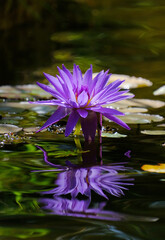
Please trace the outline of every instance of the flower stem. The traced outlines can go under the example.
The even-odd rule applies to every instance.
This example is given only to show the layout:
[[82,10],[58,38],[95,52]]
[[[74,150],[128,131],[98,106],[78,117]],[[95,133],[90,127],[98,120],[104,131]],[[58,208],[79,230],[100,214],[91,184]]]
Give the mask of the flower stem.
[[102,136],[101,138],[102,130],[102,115],[103,114],[99,113],[97,115],[97,123],[98,121],[97,128],[98,132],[99,144],[103,143],[102,142]]

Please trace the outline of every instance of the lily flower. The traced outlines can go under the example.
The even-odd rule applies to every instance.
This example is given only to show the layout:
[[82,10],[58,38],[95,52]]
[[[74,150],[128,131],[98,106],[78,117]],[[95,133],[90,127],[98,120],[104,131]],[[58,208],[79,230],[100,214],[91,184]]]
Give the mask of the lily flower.
[[55,99],[50,100],[31,102],[29,103],[37,104],[54,105],[58,106],[57,110],[53,114],[38,131],[40,131],[53,124],[65,117],[69,115],[68,121],[66,127],[65,136],[69,136],[73,130],[79,120],[80,120],[83,133],[86,140],[94,140],[97,126],[98,122],[97,115],[98,113],[103,115],[110,120],[116,123],[129,130],[130,129],[127,124],[120,120],[116,115],[125,115],[118,110],[111,108],[103,107],[103,105],[110,104],[125,99],[132,98],[134,95],[124,95],[129,91],[118,91],[121,89],[119,87],[123,81],[117,80],[107,85],[110,75],[107,70],[106,72],[102,71],[97,74],[93,79],[92,76],[92,64],[83,76],[79,66],[74,64],[73,73],[71,73],[63,64],[61,70],[58,66],[59,75],[54,76],[44,73],[44,75],[53,87],[37,82],[38,86],[44,90],[52,95]]

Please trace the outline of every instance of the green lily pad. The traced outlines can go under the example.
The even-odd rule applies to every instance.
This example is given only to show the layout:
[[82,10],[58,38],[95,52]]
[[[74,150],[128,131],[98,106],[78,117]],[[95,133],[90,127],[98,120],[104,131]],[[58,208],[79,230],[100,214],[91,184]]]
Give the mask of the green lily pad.
[[12,98],[16,99],[20,99],[21,97],[25,98],[26,96],[25,94],[21,94],[21,91],[15,87],[9,86],[1,86],[0,89],[0,97],[3,98],[11,99],[9,98],[14,99]]
[[7,124],[0,124],[0,134],[11,133],[16,133],[21,131],[23,129],[15,125]]
[[160,95],[165,95],[165,85],[162,86],[158,89],[153,92],[153,93],[155,96]]
[[123,80],[125,80],[121,85],[122,88],[127,89],[138,88],[143,87],[147,87],[152,86],[152,82],[149,80],[139,77],[130,76],[126,75],[114,74],[112,74],[109,80],[109,84],[110,83],[118,79]]
[[56,106],[44,105],[38,104],[40,105],[36,104],[31,104],[28,102],[5,102],[3,103],[4,102],[0,103],[0,110],[2,110],[4,112],[14,112],[19,113],[25,110],[31,110],[37,112],[39,114],[43,114],[47,113],[56,109]]
[[165,123],[163,124],[156,125],[159,127],[165,127]]
[[31,109],[31,110],[36,112],[37,113],[42,115],[43,114],[49,113],[50,112],[54,110],[55,111],[56,110],[56,106],[42,105],[36,105],[32,108]]
[[24,128],[23,130],[25,133],[26,134],[32,134],[36,133],[37,129],[38,130],[40,129],[37,127],[26,127],[28,128]]
[[123,108],[132,107],[149,108],[160,108],[165,106],[165,102],[157,100],[143,99],[138,99],[132,98],[134,99],[123,100],[119,102],[110,104],[108,105],[111,106],[115,108]]
[[52,33],[51,40],[56,42],[67,43],[67,42],[80,40],[83,36],[83,34],[78,32],[62,32],[53,34]]
[[52,95],[46,92],[37,85],[35,84],[30,84],[26,85],[17,85],[16,88],[22,91],[23,91],[29,95],[34,96],[36,96],[42,98],[50,98]]
[[145,112],[149,111],[145,108],[139,108],[133,107],[130,107],[126,108],[122,108],[122,112],[125,113],[139,113]]
[[121,134],[117,132],[113,133],[110,133],[106,132],[108,133],[104,132],[106,133],[102,132],[101,136],[103,137],[114,138],[118,138],[127,137],[127,135]]
[[[121,88],[126,89],[139,88],[143,87],[147,87],[152,86],[152,82],[149,80],[139,77],[130,76],[126,75],[118,74],[112,74],[109,79],[108,82],[109,83],[115,82],[114,81],[119,79],[121,80],[125,80],[121,85],[120,84]],[[97,74],[99,73],[93,73],[93,79]]]
[[165,135],[165,130],[145,130],[141,131],[141,133],[149,135]]
[[118,118],[119,118],[126,123],[131,124],[145,124],[153,122],[158,122],[163,120],[164,118],[162,116],[158,115],[142,114],[144,113],[129,114],[129,113],[124,116],[118,116]]

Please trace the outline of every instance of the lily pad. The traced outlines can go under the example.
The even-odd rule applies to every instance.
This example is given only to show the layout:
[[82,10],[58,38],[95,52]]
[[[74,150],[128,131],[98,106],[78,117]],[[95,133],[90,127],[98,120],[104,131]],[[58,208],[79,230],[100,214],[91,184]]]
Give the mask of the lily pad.
[[[109,79],[108,82],[109,83],[114,82],[114,81],[119,79],[121,80],[125,80],[121,85],[120,84],[121,88],[126,89],[131,89],[136,88],[147,87],[152,86],[152,82],[150,80],[139,77],[132,76],[120,74],[112,74]],[[97,74],[99,73],[93,73],[93,79]]]
[[150,172],[163,173],[165,173],[165,164],[153,165],[146,165],[148,164],[144,165],[141,167],[142,170]]
[[109,80],[109,84],[110,83],[118,79],[123,80],[125,80],[121,85],[122,88],[127,89],[138,88],[143,87],[147,87],[152,86],[152,82],[149,80],[139,77],[125,75],[117,74],[112,74]]
[[0,134],[11,133],[16,133],[22,130],[23,129],[19,127],[14,125],[8,124],[0,124]]
[[128,108],[122,108],[122,112],[125,113],[139,113],[142,112],[140,113],[145,112],[149,111],[145,108],[138,108],[134,107],[130,107]]
[[55,111],[56,110],[56,106],[52,106],[46,105],[47,106],[43,105],[35,105],[35,107],[31,108],[31,110],[36,112],[37,113],[41,115],[48,113],[49,113],[49,112],[54,110]]
[[132,107],[149,108],[160,108],[165,106],[165,102],[157,100],[143,99],[137,99],[133,98],[135,99],[123,100],[119,102],[110,104],[110,106],[111,106],[115,108],[121,108]]
[[29,111],[29,109],[38,113],[39,114],[43,114],[47,113],[56,109],[56,106],[51,106],[47,105],[47,106],[39,104],[40,105],[36,104],[30,104],[29,102],[25,102],[21,101],[23,102],[8,102],[0,103],[0,109],[6,112],[6,111],[9,112],[14,112],[18,113],[28,109]]
[[25,133],[26,134],[32,134],[36,133],[37,129],[38,130],[40,129],[37,127],[26,127],[28,128],[24,128],[23,130]]
[[119,116],[120,119],[126,123],[131,124],[145,124],[153,122],[158,122],[163,120],[164,118],[162,116],[158,115],[153,115],[140,113],[132,114],[134,113],[130,114],[129,113],[124,116]]
[[[6,85],[8,86],[1,86],[0,89],[0,97],[2,98],[6,98],[11,99],[9,98],[20,99],[22,97],[21,95],[21,91],[15,87],[10,86]],[[23,97],[27,97],[25,96],[27,95],[23,94]]]
[[156,125],[159,127],[165,127],[165,123],[163,124]]
[[162,86],[158,89],[153,92],[153,93],[155,96],[160,95],[165,95],[165,85]]
[[141,133],[149,135],[165,135],[165,130],[145,130],[141,131]]
[[16,88],[23,91],[29,95],[36,96],[42,98],[50,98],[52,95],[48,93],[43,90],[38,86],[35,84],[29,84],[27,85],[17,85]]
[[113,133],[107,133],[109,132],[105,133],[107,132],[104,133],[104,132],[100,135],[103,137],[114,138],[118,138],[127,137],[127,135],[121,134],[117,132]]

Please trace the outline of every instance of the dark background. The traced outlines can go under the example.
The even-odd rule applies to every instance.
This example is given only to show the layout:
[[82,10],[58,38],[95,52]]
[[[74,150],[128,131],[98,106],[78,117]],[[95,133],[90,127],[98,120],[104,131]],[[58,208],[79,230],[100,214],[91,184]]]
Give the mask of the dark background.
[[84,72],[92,63],[94,67],[94,71],[110,68],[110,72],[139,76],[150,79],[158,86],[164,84],[165,66],[165,5],[164,1],[158,0],[124,0],[57,0],[1,0],[0,15],[0,74],[0,85],[11,85],[27,83],[35,83],[38,78],[42,78],[42,72],[46,71],[52,74],[56,73],[56,66],[60,66],[63,62],[70,70],[74,62],[80,65],[81,68]]

